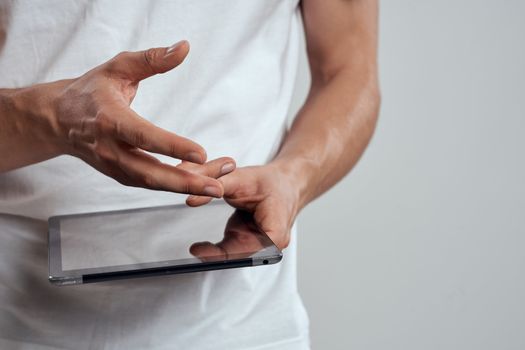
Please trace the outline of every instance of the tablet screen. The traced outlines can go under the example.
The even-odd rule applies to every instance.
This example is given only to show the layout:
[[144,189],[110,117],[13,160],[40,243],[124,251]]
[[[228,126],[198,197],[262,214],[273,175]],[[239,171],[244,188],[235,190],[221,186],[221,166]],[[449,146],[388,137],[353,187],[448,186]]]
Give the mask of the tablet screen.
[[50,276],[74,276],[79,274],[109,272],[159,267],[248,258],[266,253],[276,254],[280,253],[268,236],[258,228],[250,213],[237,211],[220,201],[215,201],[207,205],[197,208],[179,205],[53,217],[49,219]]

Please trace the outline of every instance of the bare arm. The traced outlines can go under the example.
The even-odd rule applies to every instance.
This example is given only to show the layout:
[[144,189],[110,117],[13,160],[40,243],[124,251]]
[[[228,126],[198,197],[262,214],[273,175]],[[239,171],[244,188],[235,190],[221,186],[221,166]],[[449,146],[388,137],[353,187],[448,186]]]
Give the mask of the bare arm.
[[[49,142],[53,131],[51,124],[46,118],[49,114],[49,109],[44,107],[45,103],[43,95],[39,98],[28,89],[0,89],[0,153],[2,156],[0,162],[0,173],[4,171],[15,169],[22,166],[42,161],[58,155],[58,151],[53,143]],[[31,113],[28,108],[25,108],[21,105],[25,105],[34,107],[39,106],[39,113]],[[50,88],[46,98],[51,98]]]
[[282,147],[274,162],[291,172],[301,185],[301,197],[299,206],[303,207],[310,201],[326,191],[350,171],[362,154],[371,137],[375,127],[380,103],[377,70],[377,29],[378,7],[377,0],[303,0],[302,6],[306,35],[307,49],[312,77],[312,85],[306,102],[298,114]]
[[[235,207],[253,212],[258,224],[281,249],[289,245],[291,228],[299,211],[311,201],[326,191],[351,170],[363,152],[370,139],[375,127],[379,106],[379,94],[376,57],[378,0],[303,0],[302,7],[306,32],[308,56],[312,75],[312,85],[306,102],[298,114],[275,159],[266,165],[240,168],[220,178],[225,190],[224,199]],[[212,243],[202,243],[192,251],[198,256],[214,249]],[[187,200],[188,205],[197,206],[207,203],[211,198],[191,196]]]

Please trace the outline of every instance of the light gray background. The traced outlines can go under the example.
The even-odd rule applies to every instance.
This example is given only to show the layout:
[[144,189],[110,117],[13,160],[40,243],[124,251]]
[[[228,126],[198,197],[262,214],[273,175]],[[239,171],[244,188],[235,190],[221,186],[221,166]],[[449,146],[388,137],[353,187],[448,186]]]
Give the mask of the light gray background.
[[[313,349],[462,349],[525,349],[525,7],[525,1],[447,1],[395,0],[381,3],[380,58],[382,109],[377,132],[363,159],[347,178],[302,213],[299,222],[299,286],[311,318]],[[303,61],[295,106],[304,98],[307,75]]]

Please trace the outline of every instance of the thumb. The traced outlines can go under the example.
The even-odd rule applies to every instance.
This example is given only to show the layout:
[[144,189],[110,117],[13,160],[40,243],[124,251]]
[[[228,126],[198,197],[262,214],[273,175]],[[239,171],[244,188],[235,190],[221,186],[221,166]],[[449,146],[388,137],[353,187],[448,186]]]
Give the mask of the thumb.
[[189,52],[189,43],[183,39],[170,47],[152,48],[143,51],[129,52],[122,52],[106,63],[105,68],[111,75],[136,82],[145,79],[154,75],[164,73],[176,67],[182,63]]

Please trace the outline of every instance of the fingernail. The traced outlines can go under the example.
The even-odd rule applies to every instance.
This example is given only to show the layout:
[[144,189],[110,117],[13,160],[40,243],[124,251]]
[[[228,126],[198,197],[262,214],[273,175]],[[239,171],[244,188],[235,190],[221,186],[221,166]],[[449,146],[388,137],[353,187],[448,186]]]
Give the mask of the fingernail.
[[178,42],[169,47],[166,51],[165,56],[166,56],[178,49],[178,48],[182,46],[182,45],[185,41],[186,40],[182,40]]
[[187,160],[194,163],[202,164],[203,162],[202,156],[197,152],[191,152],[187,154],[186,159]]
[[234,170],[235,166],[233,163],[230,162],[225,164],[221,167],[221,175],[223,175],[229,173]]
[[211,186],[205,186],[203,190],[204,194],[208,196],[219,198],[221,197],[221,193],[219,188]]

